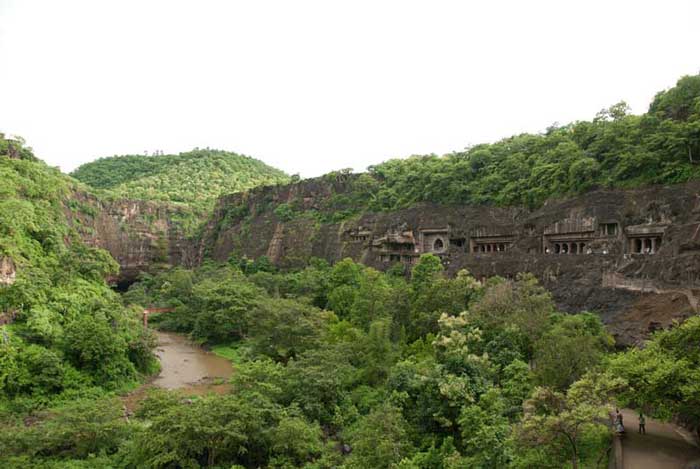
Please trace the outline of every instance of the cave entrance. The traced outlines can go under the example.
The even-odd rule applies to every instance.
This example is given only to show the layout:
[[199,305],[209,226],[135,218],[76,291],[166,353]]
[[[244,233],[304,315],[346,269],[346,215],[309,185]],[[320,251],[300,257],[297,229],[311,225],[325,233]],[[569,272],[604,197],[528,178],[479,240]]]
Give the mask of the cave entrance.
[[132,285],[138,281],[134,278],[119,278],[109,282],[110,286],[115,292],[122,293],[126,293],[130,287]]
[[434,243],[434,251],[442,251],[444,248],[444,243],[441,238],[437,238]]

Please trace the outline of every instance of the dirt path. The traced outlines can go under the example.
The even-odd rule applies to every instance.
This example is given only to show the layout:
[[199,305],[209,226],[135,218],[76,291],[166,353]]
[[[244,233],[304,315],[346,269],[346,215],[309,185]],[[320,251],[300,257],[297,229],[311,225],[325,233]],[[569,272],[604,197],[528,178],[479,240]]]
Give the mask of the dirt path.
[[627,432],[622,441],[625,469],[700,469],[700,450],[697,446],[691,434],[678,426],[668,423],[662,423],[647,417],[646,422],[646,435],[639,435],[638,430],[638,414],[630,410],[623,410],[624,424]]

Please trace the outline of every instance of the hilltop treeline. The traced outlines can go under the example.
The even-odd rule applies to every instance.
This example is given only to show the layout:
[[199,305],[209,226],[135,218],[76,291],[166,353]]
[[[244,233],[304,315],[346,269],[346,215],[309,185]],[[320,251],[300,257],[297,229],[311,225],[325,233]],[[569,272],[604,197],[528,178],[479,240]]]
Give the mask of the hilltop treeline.
[[281,171],[271,167],[258,160],[245,156],[229,152],[209,149],[196,149],[186,153],[150,156],[130,155],[102,158],[81,166],[70,175],[95,188],[108,190],[116,196],[135,199],[158,200],[188,204],[194,208],[209,209],[217,197],[224,194],[242,191],[260,185],[288,182],[289,178]]
[[541,134],[523,134],[507,138],[492,144],[480,144],[463,151],[442,156],[428,155],[391,160],[369,168],[370,179],[364,178],[356,190],[366,194],[365,205],[372,210],[388,210],[406,207],[424,201],[451,204],[483,204],[539,206],[548,198],[576,194],[598,187],[635,187],[647,184],[677,183],[700,177],[700,75],[682,77],[675,87],[657,94],[644,115],[630,115],[624,102],[601,111],[593,120],[553,126]]

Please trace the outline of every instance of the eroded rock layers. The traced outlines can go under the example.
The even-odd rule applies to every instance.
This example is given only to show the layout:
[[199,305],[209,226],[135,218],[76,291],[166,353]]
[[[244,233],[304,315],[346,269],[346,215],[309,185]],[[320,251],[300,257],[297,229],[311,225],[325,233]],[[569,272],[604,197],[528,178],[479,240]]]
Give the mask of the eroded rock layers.
[[[208,256],[224,261],[233,253],[254,258],[265,255],[281,267],[301,266],[313,256],[333,262],[348,257],[383,271],[398,262],[409,267],[424,253],[437,254],[450,274],[464,268],[480,279],[496,275],[511,278],[522,272],[532,272],[551,290],[559,306],[566,311],[592,310],[600,313],[623,344],[633,343],[651,330],[667,326],[674,320],[697,312],[700,293],[700,183],[629,190],[602,190],[563,200],[552,200],[537,210],[476,206],[445,206],[422,204],[406,209],[379,213],[363,211],[340,222],[328,222],[327,199],[344,193],[347,184],[342,181],[309,180],[295,185],[266,187],[221,198],[202,238],[197,252],[189,255],[200,260]],[[294,217],[280,217],[279,204],[294,207]]]

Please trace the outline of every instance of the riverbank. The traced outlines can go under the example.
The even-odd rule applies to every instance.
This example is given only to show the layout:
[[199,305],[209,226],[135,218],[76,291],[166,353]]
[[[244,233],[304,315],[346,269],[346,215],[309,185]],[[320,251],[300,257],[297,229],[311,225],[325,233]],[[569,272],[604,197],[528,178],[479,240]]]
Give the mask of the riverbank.
[[152,385],[167,389],[192,389],[217,383],[226,382],[230,377],[233,371],[232,365],[230,361],[216,354],[191,343],[187,338],[179,334],[156,331],[155,333],[158,338],[158,344],[155,353],[161,364],[161,373],[153,380]]
[[124,405],[130,413],[145,396],[150,388],[161,388],[171,390],[176,390],[186,396],[203,395],[211,393],[222,394],[231,389],[228,380],[234,371],[231,361],[219,355],[190,342],[185,336],[173,333],[154,331],[158,341],[155,353],[160,363],[161,368],[159,374],[141,386],[123,396]]

